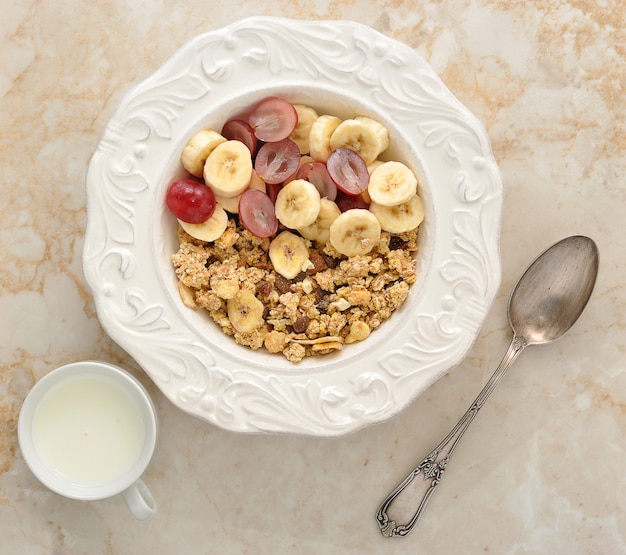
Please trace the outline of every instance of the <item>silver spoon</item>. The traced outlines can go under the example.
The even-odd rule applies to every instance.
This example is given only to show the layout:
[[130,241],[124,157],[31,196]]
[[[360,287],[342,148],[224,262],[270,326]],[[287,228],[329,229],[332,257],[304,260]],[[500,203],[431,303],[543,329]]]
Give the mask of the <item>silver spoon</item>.
[[[541,254],[522,275],[511,294],[508,306],[508,317],[513,333],[513,339],[503,359],[472,405],[449,434],[391,493],[380,506],[377,513],[377,522],[384,537],[405,536],[415,527],[436,487],[440,483],[452,453],[466,430],[508,369],[527,346],[549,343],[561,337],[577,320],[588,302],[594,286],[598,270],[599,258],[597,246],[591,239],[583,236],[571,236],[560,241]],[[415,480],[422,473],[423,480]]]

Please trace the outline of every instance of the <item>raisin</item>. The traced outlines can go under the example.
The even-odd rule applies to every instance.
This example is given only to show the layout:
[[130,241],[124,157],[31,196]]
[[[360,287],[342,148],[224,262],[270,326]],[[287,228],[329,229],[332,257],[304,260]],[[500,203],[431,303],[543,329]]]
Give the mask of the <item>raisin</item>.
[[324,254],[323,257],[328,268],[332,269],[336,268],[339,263],[339,260],[329,255]]
[[309,259],[314,267],[307,270],[307,274],[313,275],[328,268],[326,261],[323,255],[316,251],[312,250],[309,253]]
[[309,318],[305,315],[297,317],[293,325],[293,330],[297,333],[301,333],[305,332],[309,324]]
[[266,281],[261,281],[257,286],[257,291],[261,296],[265,297],[269,297],[270,293],[272,292],[273,288],[272,284]]
[[305,271],[301,271],[293,278],[293,282],[296,283],[303,281],[307,276],[307,274]]
[[207,268],[209,268],[213,263],[218,262],[219,262],[219,260],[215,255],[211,255],[206,259],[205,266]]
[[320,288],[316,288],[314,291],[315,299],[315,305],[318,311],[322,313],[328,309],[329,303],[329,295],[325,291]]
[[256,262],[251,266],[261,270],[270,271],[272,267],[270,263],[263,260]]
[[324,290],[319,287],[316,287],[312,292],[314,296],[316,305],[319,302],[327,295]]
[[402,249],[406,248],[407,243],[399,237],[397,236],[391,236],[389,242],[389,246],[390,250]]
[[275,279],[275,286],[278,291],[282,294],[291,291],[292,282],[286,278],[278,274]]

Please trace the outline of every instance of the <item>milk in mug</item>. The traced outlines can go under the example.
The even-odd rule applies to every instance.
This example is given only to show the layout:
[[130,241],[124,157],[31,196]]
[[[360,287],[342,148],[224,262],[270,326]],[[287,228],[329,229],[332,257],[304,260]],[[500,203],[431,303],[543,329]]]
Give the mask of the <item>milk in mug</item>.
[[141,454],[146,434],[146,424],[140,408],[129,392],[118,383],[102,375],[86,374],[69,377],[53,386],[42,398],[33,415],[33,442],[43,462],[68,481],[89,486],[101,484],[114,480],[131,468]]

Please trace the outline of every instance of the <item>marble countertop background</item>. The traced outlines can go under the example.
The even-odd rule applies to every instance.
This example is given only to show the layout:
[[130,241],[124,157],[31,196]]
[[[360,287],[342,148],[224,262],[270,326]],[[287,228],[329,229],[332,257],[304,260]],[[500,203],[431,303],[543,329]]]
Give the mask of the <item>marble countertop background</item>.
[[[0,0],[0,554],[303,554],[626,554],[626,367],[624,229],[626,218],[626,8],[620,0],[427,0],[416,2],[398,0],[236,1],[106,0],[96,4],[69,0]],[[85,175],[89,159],[123,93],[152,73],[189,38],[249,15],[357,20],[411,46],[429,61],[455,95],[477,115],[487,129],[506,185],[501,242],[503,276],[501,291],[469,356],[396,418],[345,437],[332,439],[240,435],[220,430],[181,412],[166,400],[136,365],[101,329],[80,268],[85,219]],[[72,361],[96,358],[120,364],[138,376],[154,396],[161,423],[160,442],[146,478],[159,503],[159,513],[146,523],[131,519],[120,496],[97,502],[72,502],[46,490],[27,469],[17,444],[17,418],[22,401],[34,383],[53,368]],[[498,364],[510,340],[505,308],[509,293],[522,269],[545,247],[570,234],[587,234],[598,243],[601,255],[600,275],[591,303],[571,332],[555,345],[528,349],[493,395],[458,448],[444,481],[414,533],[403,539],[382,539],[373,515],[385,495],[454,425]]]

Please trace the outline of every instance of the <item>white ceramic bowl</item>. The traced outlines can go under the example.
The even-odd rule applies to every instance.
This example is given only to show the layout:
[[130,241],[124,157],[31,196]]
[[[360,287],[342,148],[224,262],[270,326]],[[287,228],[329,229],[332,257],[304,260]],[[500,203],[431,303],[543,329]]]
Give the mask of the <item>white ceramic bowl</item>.
[[[99,319],[109,335],[134,357],[166,396],[178,407],[223,428],[243,432],[279,432],[326,436],[340,435],[392,417],[464,357],[475,339],[500,284],[499,235],[503,186],[485,131],[479,122],[449,91],[416,51],[363,25],[345,21],[302,21],[256,16],[196,37],[181,48],[160,70],[128,92],[112,118],[91,161],[87,178],[88,218],[84,251],[84,270],[95,299]],[[179,155],[188,137],[204,126],[219,128],[230,116],[273,93],[341,117],[369,115],[385,123],[392,139],[387,157],[408,162],[419,176],[427,214],[420,230],[419,275],[406,304],[365,341],[347,346],[338,354],[308,358],[295,365],[279,356],[236,345],[204,313],[186,308],[180,300],[170,256],[177,250],[176,221],[165,207],[165,192],[172,179],[181,174]]]

